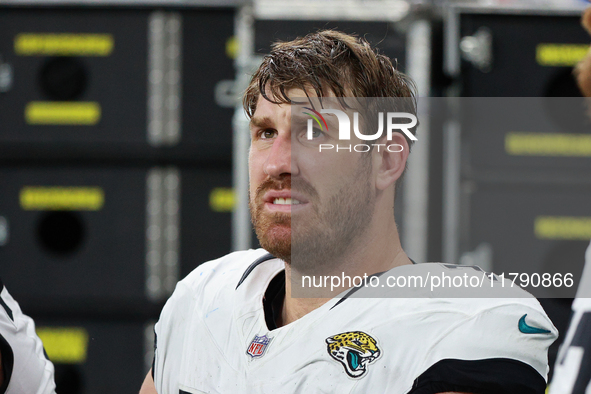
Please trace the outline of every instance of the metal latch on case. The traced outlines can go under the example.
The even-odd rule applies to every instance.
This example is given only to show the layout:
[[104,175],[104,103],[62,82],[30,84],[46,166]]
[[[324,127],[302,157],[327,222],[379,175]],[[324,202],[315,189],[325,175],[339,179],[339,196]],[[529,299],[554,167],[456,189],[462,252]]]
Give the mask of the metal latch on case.
[[461,39],[460,44],[460,49],[462,54],[462,58],[472,64],[482,72],[487,73],[491,71],[493,62],[492,45],[492,33],[487,27],[481,27],[471,36],[466,36]]
[[13,80],[13,70],[11,65],[3,62],[2,56],[0,54],[0,93],[7,92],[12,88]]

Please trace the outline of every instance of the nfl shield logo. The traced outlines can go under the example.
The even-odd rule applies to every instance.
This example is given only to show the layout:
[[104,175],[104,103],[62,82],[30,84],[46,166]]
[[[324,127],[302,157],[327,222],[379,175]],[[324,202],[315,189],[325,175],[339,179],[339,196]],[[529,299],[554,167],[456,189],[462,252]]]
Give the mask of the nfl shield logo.
[[266,349],[272,339],[265,335],[261,336],[255,335],[247,350],[247,354],[254,358],[263,356]]

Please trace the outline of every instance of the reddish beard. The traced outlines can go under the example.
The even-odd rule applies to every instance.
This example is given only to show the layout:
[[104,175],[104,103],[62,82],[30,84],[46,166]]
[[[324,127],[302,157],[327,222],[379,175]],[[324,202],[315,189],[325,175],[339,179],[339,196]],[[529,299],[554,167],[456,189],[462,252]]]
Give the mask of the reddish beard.
[[269,178],[256,188],[254,200],[250,199],[249,204],[251,215],[251,219],[258,239],[262,247],[276,257],[281,259],[289,263],[291,259],[291,214],[275,212],[273,213],[264,212],[264,194],[270,190],[291,190],[291,177],[287,177],[279,181]]

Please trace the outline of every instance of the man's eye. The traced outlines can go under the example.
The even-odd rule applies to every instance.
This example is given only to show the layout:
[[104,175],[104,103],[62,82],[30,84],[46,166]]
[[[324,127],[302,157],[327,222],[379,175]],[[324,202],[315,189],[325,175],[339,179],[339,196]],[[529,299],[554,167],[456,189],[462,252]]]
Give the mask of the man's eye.
[[322,132],[321,130],[317,128],[313,128],[312,131],[312,138],[314,139],[318,138],[322,136]]
[[274,130],[263,130],[261,133],[261,137],[264,139],[269,139],[275,137],[276,133]]

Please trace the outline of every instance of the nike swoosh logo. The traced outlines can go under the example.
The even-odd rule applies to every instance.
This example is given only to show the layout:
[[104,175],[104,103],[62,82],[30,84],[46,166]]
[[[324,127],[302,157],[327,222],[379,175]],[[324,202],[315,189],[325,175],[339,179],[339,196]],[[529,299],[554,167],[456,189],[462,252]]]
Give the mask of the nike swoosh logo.
[[525,321],[527,314],[524,314],[520,319],[518,323],[518,325],[519,331],[525,334],[548,334],[552,332],[550,331],[545,329],[529,326]]

